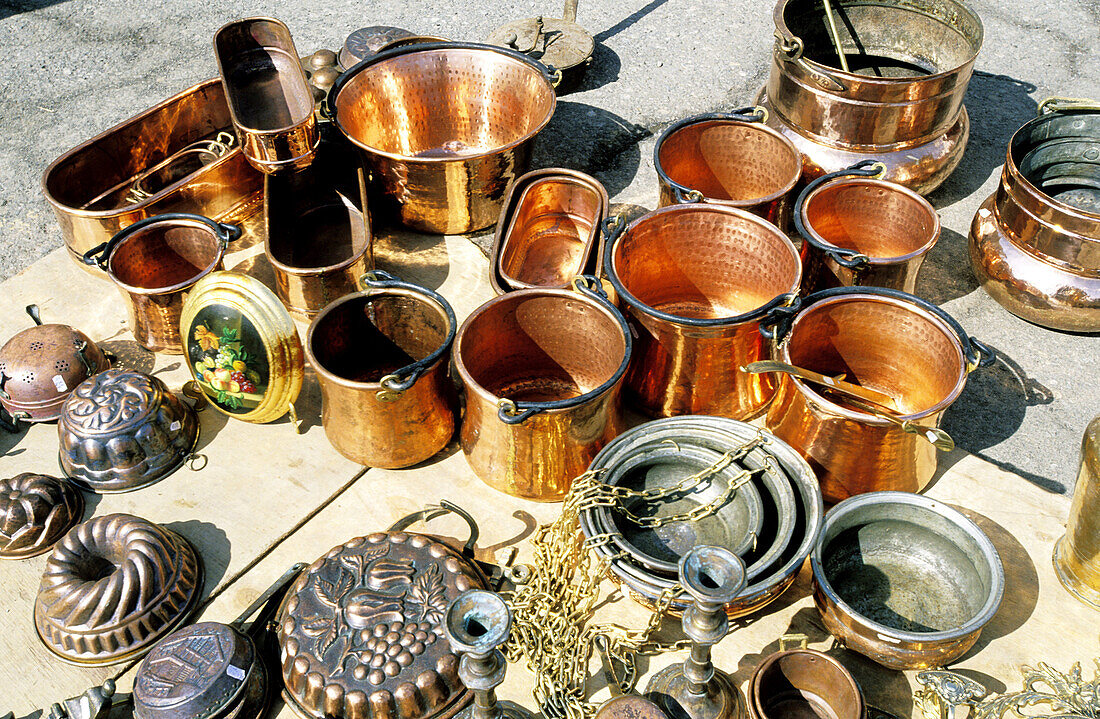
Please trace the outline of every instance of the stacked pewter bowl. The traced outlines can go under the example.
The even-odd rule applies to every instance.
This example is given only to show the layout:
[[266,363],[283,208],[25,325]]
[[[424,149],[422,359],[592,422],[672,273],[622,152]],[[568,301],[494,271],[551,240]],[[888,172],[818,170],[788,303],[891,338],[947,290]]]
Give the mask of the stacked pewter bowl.
[[[812,469],[792,448],[763,429],[743,422],[711,416],[682,416],[647,422],[615,438],[596,457],[591,466],[605,484],[634,491],[614,503],[597,502],[580,512],[580,526],[597,555],[609,559],[612,578],[629,589],[633,598],[652,609],[675,583],[679,558],[697,544],[713,544],[728,547],[745,562],[748,585],[736,600],[725,607],[730,617],[753,613],[779,596],[791,584],[814,545],[823,521],[823,499]],[[697,483],[685,480],[720,465],[727,452],[733,460]],[[673,599],[669,609],[678,613],[687,607],[684,601]],[[659,493],[663,495],[653,500],[633,495],[637,492]],[[731,482],[737,487],[730,498],[720,501]],[[657,527],[644,526],[629,516],[645,518],[645,526],[657,518]],[[693,519],[683,518],[693,510],[703,514]],[[683,482],[685,488],[668,491]]]

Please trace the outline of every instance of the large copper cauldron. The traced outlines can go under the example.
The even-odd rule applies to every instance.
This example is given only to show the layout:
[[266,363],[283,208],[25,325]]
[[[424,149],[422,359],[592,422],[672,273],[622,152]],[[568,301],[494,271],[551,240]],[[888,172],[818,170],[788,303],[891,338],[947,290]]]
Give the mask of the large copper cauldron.
[[200,279],[221,268],[228,243],[238,238],[242,232],[237,226],[215,222],[202,216],[183,213],[169,213],[139,221],[116,234],[110,241],[86,252],[82,258],[87,265],[97,265],[109,275],[127,301],[130,329],[138,343],[150,351],[181,355],[184,351],[180,330],[180,320],[184,301],[188,292]]
[[894,406],[875,407],[785,374],[767,415],[768,428],[806,457],[817,473],[826,502],[836,502],[853,495],[880,490],[920,491],[933,476],[937,462],[937,448],[924,428],[937,427],[943,413],[962,392],[969,371],[992,361],[994,355],[940,308],[905,292],[875,287],[828,289],[807,297],[792,320],[793,307],[774,312],[765,324],[776,322],[777,358],[785,363],[844,380],[891,396]]
[[846,167],[861,159],[876,158],[887,164],[887,178],[925,195],[941,184],[959,163],[968,138],[969,120],[962,102],[983,37],[983,26],[977,15],[958,0],[836,0],[824,5],[816,0],[779,0],[774,9],[776,36],[770,76],[759,103],[772,111],[767,123],[791,139],[802,153],[807,178]]
[[607,237],[604,267],[621,303],[625,305],[637,334],[637,347],[627,378],[628,393],[646,414],[665,417],[684,414],[710,414],[745,420],[761,412],[773,395],[776,384],[772,376],[747,374],[738,368],[769,356],[769,348],[758,333],[758,322],[771,308],[793,301],[801,280],[801,265],[794,244],[772,224],[743,210],[708,203],[692,203],[662,208],[641,217],[623,230],[621,225]]
[[970,256],[974,272],[985,290],[1006,309],[1026,320],[1058,330],[1100,332],[1100,189],[1100,112],[1096,108],[1052,110],[1052,104],[1045,103],[1040,116],[1023,125],[1011,139],[999,187],[980,207],[970,228]]
[[305,345],[306,358],[319,375],[323,398],[322,422],[329,441],[343,455],[356,462],[373,467],[397,468],[413,465],[434,455],[448,443],[455,429],[454,389],[447,377],[447,360],[458,324],[452,308],[440,294],[397,279],[387,273],[376,270],[363,276],[365,291],[343,297],[326,307],[311,323]]
[[342,133],[361,150],[365,166],[383,194],[396,204],[401,223],[425,232],[455,234],[482,229],[497,222],[509,183],[527,170],[534,137],[549,121],[557,104],[552,77],[544,66],[520,53],[500,47],[470,43],[421,43],[393,49],[368,58],[340,76],[330,91],[323,111],[329,115]]
[[576,277],[573,290],[536,288],[509,292],[482,305],[462,324],[455,342],[454,362],[465,391],[466,405],[460,436],[463,449],[475,473],[489,485],[508,494],[538,501],[559,501],[569,489],[573,478],[584,472],[600,449],[623,429],[619,391],[631,355],[632,341],[626,321],[604,295],[595,277]]
[[762,123],[768,114],[761,108],[747,108],[728,114],[706,114],[693,116],[673,124],[658,138],[654,151],[654,165],[658,176],[661,207],[692,200],[740,208],[762,217],[785,229],[789,222],[792,193],[802,174],[802,156],[790,140]]
[[939,216],[930,203],[917,193],[899,184],[879,178],[886,168],[880,162],[867,160],[846,169],[824,175],[808,184],[795,202],[794,223],[804,240],[801,250],[803,265],[803,291],[810,292],[836,286],[881,286],[913,293],[916,287],[918,270],[941,234]]

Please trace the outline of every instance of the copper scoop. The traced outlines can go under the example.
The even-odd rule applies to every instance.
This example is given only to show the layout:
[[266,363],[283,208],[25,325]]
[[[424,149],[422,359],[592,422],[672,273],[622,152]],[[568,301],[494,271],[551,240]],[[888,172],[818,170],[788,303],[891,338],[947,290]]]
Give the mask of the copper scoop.
[[623,691],[623,683],[616,674],[609,650],[608,639],[605,635],[596,635],[594,642],[600,655],[606,682],[613,696],[596,709],[595,719],[669,719],[667,715],[652,701],[632,691],[628,694]]

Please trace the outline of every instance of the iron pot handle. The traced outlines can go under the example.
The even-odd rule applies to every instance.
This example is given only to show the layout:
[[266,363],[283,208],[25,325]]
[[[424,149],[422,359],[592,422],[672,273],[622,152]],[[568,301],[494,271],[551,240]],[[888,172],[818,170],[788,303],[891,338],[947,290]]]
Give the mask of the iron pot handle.
[[425,287],[400,280],[390,273],[379,270],[371,270],[364,274],[359,281],[361,287],[366,290],[396,288],[410,290],[427,296],[439,303],[444,308],[448,321],[448,333],[443,343],[435,350],[425,357],[390,373],[380,380],[383,389],[375,395],[379,401],[393,401],[402,393],[410,388],[429,368],[450,351],[456,334],[457,319],[454,310],[446,299],[440,294]]
[[166,213],[145,218],[134,223],[119,231],[109,240],[89,250],[82,255],[83,262],[89,266],[96,265],[102,270],[106,270],[111,256],[117,245],[131,235],[152,224],[163,221],[189,221],[198,222],[208,227],[218,239],[224,248],[231,242],[239,238],[243,232],[239,226],[227,223],[220,223],[201,215],[190,213]]
[[462,550],[462,554],[469,558],[473,558],[474,547],[479,536],[479,528],[473,517],[464,509],[446,500],[441,500],[438,505],[430,505],[398,520],[389,527],[386,531],[404,531],[410,526],[421,521],[428,521],[449,512],[457,515],[465,521],[470,529],[470,535]]
[[498,399],[498,418],[506,425],[518,425],[533,415],[546,411],[572,408],[583,404],[593,397],[603,394],[617,383],[625,373],[632,353],[632,334],[626,320],[603,290],[599,279],[592,275],[579,275],[573,278],[572,286],[578,293],[588,297],[608,309],[618,324],[625,341],[624,358],[612,376],[601,385],[579,396],[566,399],[539,402],[515,401],[505,398]]
[[677,204],[685,204],[695,202],[706,202],[705,196],[699,191],[683,185],[671,179],[664,170],[661,164],[659,154],[664,143],[669,136],[685,127],[695,123],[713,120],[719,120],[752,123],[757,122],[766,123],[769,117],[767,109],[761,106],[746,106],[728,113],[705,113],[685,118],[670,125],[660,136],[654,147],[654,165],[659,178],[669,185]]
[[857,251],[824,244],[806,227],[802,217],[802,211],[806,200],[813,191],[830,180],[840,177],[855,176],[879,179],[884,176],[887,168],[884,162],[869,159],[860,161],[844,169],[822,175],[809,183],[798,196],[793,207],[793,219],[796,229],[809,244],[825,254],[838,264],[846,268],[855,270],[867,265],[870,260],[867,256]]
[[804,44],[801,38],[792,34],[787,29],[781,13],[781,7],[785,3],[777,3],[773,13],[773,18],[777,29],[774,35],[776,43],[776,55],[784,61],[797,65],[805,72],[820,86],[824,89],[835,92],[847,92],[847,87],[841,80],[832,74],[812,65],[803,55],[804,49]]

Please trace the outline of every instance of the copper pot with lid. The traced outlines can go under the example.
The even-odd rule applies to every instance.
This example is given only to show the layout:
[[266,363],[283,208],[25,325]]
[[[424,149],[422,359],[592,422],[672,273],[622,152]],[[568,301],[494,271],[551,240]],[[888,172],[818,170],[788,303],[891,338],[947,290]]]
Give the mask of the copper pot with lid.
[[[57,420],[61,414],[63,405],[71,392],[86,379],[109,367],[108,359],[95,343],[82,332],[66,325],[56,324],[42,324],[37,305],[28,305],[25,309],[36,325],[19,333],[7,341],[0,352],[0,426],[10,431],[18,431],[18,421],[37,423]],[[3,414],[10,413],[11,421]]]

